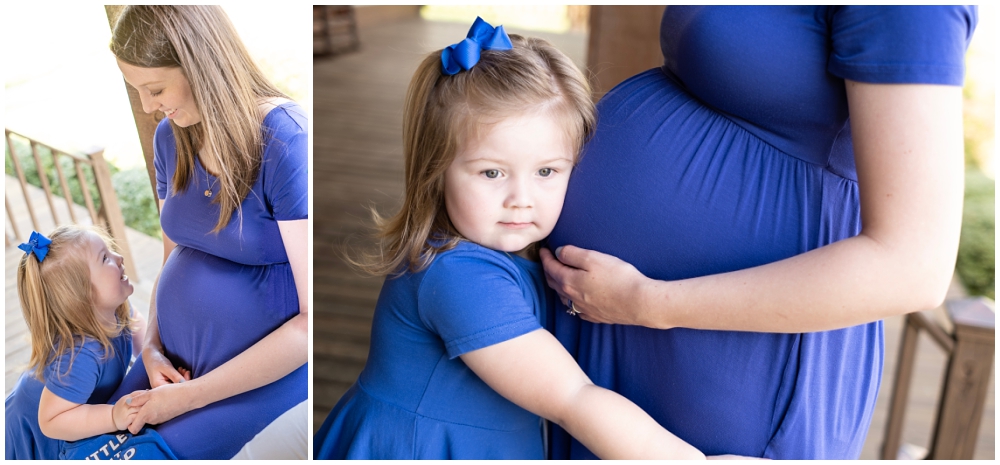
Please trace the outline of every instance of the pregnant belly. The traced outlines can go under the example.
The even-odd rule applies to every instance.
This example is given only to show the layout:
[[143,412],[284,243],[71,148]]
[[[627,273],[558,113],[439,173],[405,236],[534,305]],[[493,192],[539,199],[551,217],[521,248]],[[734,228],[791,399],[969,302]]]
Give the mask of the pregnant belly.
[[297,314],[299,309],[297,294],[289,263],[253,266],[236,263],[192,248],[177,246],[169,256],[162,270],[156,295],[156,311],[161,340],[168,355],[175,364],[190,369],[194,377],[201,376],[229,360],[248,348]]
[[[697,101],[656,71],[632,79],[605,97],[599,107],[599,127],[573,174],[560,220],[549,239],[551,248],[570,244],[615,255],[654,279],[676,280],[748,268],[784,259],[856,234],[859,228],[856,185],[818,166],[781,152]],[[760,455],[780,423],[787,408],[799,362],[800,335],[674,329],[666,331],[626,326],[589,324],[557,311],[553,330],[595,383],[617,391],[636,402],[660,423],[705,452]]]

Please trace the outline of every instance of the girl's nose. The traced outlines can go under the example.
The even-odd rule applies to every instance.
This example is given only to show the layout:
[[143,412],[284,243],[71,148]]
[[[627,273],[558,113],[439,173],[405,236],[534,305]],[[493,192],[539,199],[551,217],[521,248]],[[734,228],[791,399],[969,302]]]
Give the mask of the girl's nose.
[[527,208],[532,206],[530,181],[522,178],[516,178],[511,180],[509,185],[510,187],[504,206],[507,208]]

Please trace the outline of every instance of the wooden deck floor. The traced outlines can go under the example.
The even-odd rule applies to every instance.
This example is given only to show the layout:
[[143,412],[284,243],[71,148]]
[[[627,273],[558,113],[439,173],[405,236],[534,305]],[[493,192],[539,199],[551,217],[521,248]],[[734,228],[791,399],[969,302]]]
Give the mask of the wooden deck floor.
[[[17,179],[5,175],[5,195],[13,210],[21,240],[17,241],[11,238],[12,244],[5,249],[5,395],[9,394],[23,369],[27,364],[30,353],[30,345],[16,290],[16,269],[23,252],[16,246],[29,237],[32,227]],[[147,317],[153,282],[162,264],[163,249],[162,242],[126,227],[126,236],[138,270],[138,276],[129,276],[134,288],[133,294],[129,299],[133,307],[143,315]],[[39,222],[39,232],[46,233],[57,227],[46,203],[43,190],[29,185],[29,194]],[[61,220],[67,221],[69,217],[65,202],[61,198],[56,202],[56,210]],[[90,218],[85,207],[75,206],[76,218]],[[8,220],[5,227],[9,235],[14,232]]]
[[[317,60],[314,64],[314,320],[314,430],[318,428],[342,394],[358,376],[367,357],[372,312],[383,280],[363,277],[352,271],[343,259],[344,253],[371,246],[369,206],[388,214],[398,209],[403,182],[401,131],[402,106],[408,80],[418,63],[428,52],[455,42],[466,34],[468,25],[409,20],[360,30],[362,51],[332,59]],[[929,340],[921,340],[903,442],[928,445],[945,359]],[[888,401],[902,329],[901,318],[886,320],[886,360],[882,388],[862,458],[877,459],[885,427]],[[994,394],[991,386],[975,458],[988,459],[994,458]],[[586,36],[581,34],[555,35],[528,33],[548,38],[582,67],[585,63]]]

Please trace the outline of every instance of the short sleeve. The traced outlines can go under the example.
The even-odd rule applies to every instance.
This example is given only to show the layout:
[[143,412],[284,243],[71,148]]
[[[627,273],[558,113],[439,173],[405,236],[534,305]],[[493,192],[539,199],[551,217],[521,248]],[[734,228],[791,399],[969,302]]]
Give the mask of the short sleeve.
[[832,50],[828,65],[828,72],[842,78],[871,83],[912,83],[964,85],[964,56],[979,17],[976,6],[843,6],[832,9],[830,29]]
[[168,120],[164,119],[158,125],[154,134],[154,164],[156,179],[158,199],[162,200],[167,198],[169,191],[170,174],[168,171],[169,162],[176,164],[176,144],[171,127]]
[[100,362],[102,351],[100,343],[89,339],[82,347],[78,346],[74,349],[76,353],[71,362],[71,355],[68,351],[46,366],[45,377],[45,387],[54,394],[67,401],[79,404],[86,404],[97,387],[99,381],[101,366]]
[[508,266],[478,254],[453,254],[438,257],[428,270],[420,286],[418,301],[418,310],[422,321],[444,341],[447,354],[451,358],[508,340],[541,328],[540,323],[524,293],[512,265]]
[[271,111],[267,119],[269,138],[263,155],[262,166],[264,192],[276,221],[300,220],[308,218],[308,135],[307,122],[299,107],[294,105],[290,107],[282,106]]

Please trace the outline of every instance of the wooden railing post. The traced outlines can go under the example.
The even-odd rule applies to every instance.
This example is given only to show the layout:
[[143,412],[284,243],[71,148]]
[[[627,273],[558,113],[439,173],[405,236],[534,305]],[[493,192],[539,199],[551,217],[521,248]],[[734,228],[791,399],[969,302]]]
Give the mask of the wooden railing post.
[[111,174],[106,162],[103,157],[103,149],[90,153],[95,180],[101,199],[101,207],[99,215],[106,223],[108,231],[115,242],[124,258],[124,265],[127,273],[134,281],[138,281],[139,277],[126,237],[124,220],[111,181]]
[[928,458],[935,459],[972,459],[980,425],[995,352],[995,314],[988,299],[977,298],[949,302],[947,306],[948,316],[954,324],[955,347],[950,356],[943,389],[939,405],[936,425]]
[[926,459],[969,459],[973,457],[994,359],[995,343],[995,314],[991,299],[981,298],[946,301],[947,328],[930,316],[930,312],[918,312],[907,315],[893,390],[885,436],[881,452],[881,459],[895,459],[899,457],[906,404],[913,373],[918,333],[923,330],[946,352],[948,363],[930,447]]
[[919,329],[908,316],[904,321],[904,333],[901,344],[893,389],[891,396],[889,413],[884,441],[881,452],[881,460],[896,460],[900,447],[905,414],[905,408],[912,379]]
[[27,180],[10,137],[11,131],[5,129],[5,137],[15,170],[19,180],[20,186],[26,202],[26,206],[34,229],[38,230],[38,222],[27,188]]

